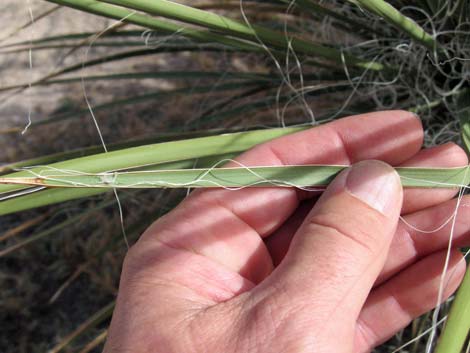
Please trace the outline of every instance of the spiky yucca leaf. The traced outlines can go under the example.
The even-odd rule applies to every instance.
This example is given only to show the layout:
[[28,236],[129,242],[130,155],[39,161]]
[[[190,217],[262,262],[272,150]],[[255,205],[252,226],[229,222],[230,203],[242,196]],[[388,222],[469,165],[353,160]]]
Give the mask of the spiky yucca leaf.
[[[251,116],[275,108],[279,122],[295,108],[296,118],[287,122],[305,122],[309,107],[316,113],[315,98],[320,96],[332,107],[312,117],[317,122],[337,118],[346,114],[394,107],[423,113],[428,143],[443,141],[441,131],[434,132],[433,127],[452,123],[462,110],[455,103],[469,85],[463,79],[468,71],[465,28],[461,25],[470,20],[467,2],[460,0],[451,5],[439,0],[419,0],[416,5],[429,16],[405,7],[403,1],[356,1],[362,10],[345,2],[334,1],[329,3],[311,0],[257,2],[253,1],[227,1],[185,2],[184,6],[173,1],[87,0],[50,0],[55,3],[109,18],[145,29],[153,30],[158,38],[172,37],[157,49],[138,47],[140,29],[117,26],[110,31],[103,31],[99,39],[90,31],[32,41],[33,49],[62,49],[74,54],[76,49],[94,44],[97,49],[123,47],[119,53],[107,53],[86,60],[80,57],[77,62],[58,69],[32,83],[38,89],[51,85],[64,85],[83,81],[87,84],[111,82],[125,86],[127,80],[148,80],[165,77],[188,82],[202,79],[204,84],[178,86],[167,93],[162,92],[151,95],[147,90],[93,105],[94,111],[101,112],[100,124],[107,126],[107,109],[117,106],[133,106],[138,102],[155,102],[154,107],[163,99],[184,95],[205,87],[210,102],[215,98],[209,86],[218,72],[189,71],[180,78],[161,71],[132,73],[120,68],[126,60],[172,55],[180,57],[188,52],[192,61],[197,56],[223,57],[244,62],[250,67],[254,61],[263,62],[267,69],[261,77],[250,77],[251,73],[219,68],[221,78],[216,90],[227,97],[211,103],[196,113],[188,111],[185,129],[222,127],[219,132],[229,131],[233,127],[243,129],[265,124],[261,121],[252,122]],[[0,202],[1,212],[8,213],[104,192],[126,177],[140,178],[137,183],[148,182],[143,170],[162,170],[199,167],[204,170],[175,172],[186,174],[186,179],[178,184],[193,183],[203,174],[215,176],[218,183],[226,171],[211,169],[219,160],[233,157],[252,145],[248,144],[228,150],[216,148],[195,163],[200,151],[193,154],[182,151],[176,162],[143,157],[152,166],[139,168],[138,174],[113,174],[115,169],[134,167],[143,163],[132,163],[141,150],[135,150],[136,154],[128,155],[125,148],[120,156],[133,160],[117,164],[119,153],[94,160],[103,167],[91,170],[82,161],[63,160],[99,152],[100,147],[59,154],[16,165],[20,168],[33,164],[59,163],[59,169],[69,168],[87,172],[92,175],[74,177],[66,182],[78,183],[76,178],[88,178],[82,184],[94,184],[95,188],[48,189]],[[36,119],[37,132],[41,123],[61,125],[88,112],[79,108],[75,111]],[[107,74],[90,74],[82,72],[83,68],[100,69],[102,64],[113,65],[119,72]],[[404,184],[418,178],[420,187],[437,171],[421,170],[419,175],[404,180]],[[299,180],[304,176],[300,170],[292,169],[286,174],[294,173],[283,182],[295,181],[308,185],[312,179]],[[445,170],[444,177],[434,181],[459,185],[466,182],[460,173],[457,179],[446,179],[452,171]],[[2,46],[0,50],[29,51],[30,41],[11,46]],[[251,172],[241,167],[236,178],[251,178],[251,182],[258,181]],[[24,192],[18,185],[0,185],[0,190],[13,193]],[[3,89],[5,93],[26,89],[29,85],[16,83]],[[272,168],[264,178],[273,178],[285,175],[284,169],[272,174]],[[342,81],[325,89],[320,87],[330,80]],[[435,48],[446,58],[436,63]],[[241,186],[240,180],[236,179],[224,186]],[[130,179],[123,184],[129,186],[137,181]],[[231,86],[235,88],[223,91],[218,88]],[[239,10],[241,5],[245,10],[245,19]],[[14,165],[4,166],[3,174]],[[26,178],[32,176],[27,172],[19,177]],[[181,128],[177,124],[164,130]],[[134,146],[150,142],[136,141]],[[18,132],[24,127],[7,130]],[[119,149],[129,147],[117,143]],[[298,114],[301,108],[306,114]],[[463,121],[464,142],[466,137]]]

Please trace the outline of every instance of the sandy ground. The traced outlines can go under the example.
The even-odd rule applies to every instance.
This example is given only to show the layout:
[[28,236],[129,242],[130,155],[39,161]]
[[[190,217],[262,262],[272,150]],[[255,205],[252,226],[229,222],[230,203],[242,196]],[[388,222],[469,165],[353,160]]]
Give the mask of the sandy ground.
[[[50,36],[83,32],[83,31],[97,33],[110,26],[114,21],[82,13],[73,9],[61,8],[41,19],[41,14],[57,6],[42,0],[2,0],[2,10],[0,14],[0,21],[3,25],[0,30],[0,45],[33,40]],[[92,121],[85,118],[73,122],[28,130],[23,136],[18,132],[7,134],[0,134],[0,164],[60,151],[99,143],[97,133]],[[29,112],[33,122],[46,118],[56,111],[65,107],[84,105],[84,94],[81,82],[64,86],[58,85],[34,87],[18,94],[0,93],[0,131],[7,129],[21,130],[27,125]],[[96,48],[84,47],[67,56],[70,49],[46,50],[34,50],[31,55],[33,67],[30,69],[30,56],[28,50],[18,53],[2,53],[0,48],[0,88],[16,84],[27,84],[68,65],[80,63],[87,59],[117,51],[121,49]],[[117,97],[124,97],[130,93],[145,92],[149,88],[162,87],[167,82],[134,82],[130,80],[123,84],[111,82],[86,83],[86,90],[93,105]],[[166,65],[165,57],[160,55],[158,59],[148,57],[122,61],[117,64],[101,65],[74,73],[75,76],[80,75],[129,71],[152,68],[152,65]],[[130,124],[120,125],[109,132],[103,131],[109,141],[115,140],[121,136],[136,136],[144,133],[147,128],[146,122],[139,118]],[[30,11],[37,20],[31,26]],[[25,25],[30,25],[22,30],[17,30]],[[173,61],[171,65],[176,66],[177,62]],[[111,117],[107,114],[102,119]]]
[[[84,15],[75,10],[62,8],[49,15],[45,18],[39,19],[32,25],[20,31],[17,30],[22,26],[30,23],[30,9],[34,17],[38,17],[46,11],[53,9],[56,5],[40,0],[2,0],[3,10],[0,14],[0,22],[2,26],[0,33],[2,44],[33,40],[47,36],[84,31],[98,31],[110,24],[110,20]],[[0,55],[0,87],[13,84],[26,83],[33,81],[55,70],[56,63],[61,53],[49,51],[34,51],[32,55],[33,68],[30,70],[29,52]],[[31,103],[33,115],[46,114],[54,109],[54,105],[69,93],[58,86],[46,88],[42,87],[29,90],[12,98],[0,105],[0,119],[15,124],[25,123]]]
[[[122,241],[117,208],[113,207],[66,228],[59,234],[0,259],[0,287],[4,288],[0,297],[0,352],[46,352],[101,308],[113,299],[122,257],[125,251],[124,243],[111,255],[95,260],[94,253],[105,242],[116,237]],[[101,143],[89,114],[69,121],[32,128],[23,135],[18,131],[7,134],[1,132],[7,129],[23,129],[27,123],[29,109],[33,123],[39,121],[64,108],[84,107],[84,93],[81,83],[73,84],[34,87],[15,95],[0,94],[0,165],[29,158]],[[54,6],[44,0],[1,0],[0,24],[0,46],[49,36],[87,31],[98,33],[114,22],[70,9],[62,8],[21,31],[16,30],[30,21],[29,9],[36,18]],[[153,101],[96,113],[106,142],[110,143],[163,131],[162,127],[181,126],[178,120],[188,118],[181,111],[203,103],[189,95],[169,101]],[[31,70],[28,51],[6,54],[0,49],[0,89],[10,85],[32,82],[58,69],[57,64],[69,49],[32,51],[33,66]],[[125,80],[127,81],[86,82],[86,90],[93,106],[111,100],[149,92],[156,89],[174,87],[177,83],[160,80]],[[187,60],[186,54],[141,57],[87,69],[72,75],[119,72],[181,69],[198,64],[196,60]],[[94,199],[80,206],[71,203],[51,208],[51,216],[37,227],[1,245],[7,246],[61,222],[65,216],[79,211],[79,207],[93,207]],[[123,204],[131,209],[138,204],[139,211],[126,212],[126,225],[132,226],[142,212],[149,212],[148,224],[152,222],[158,209],[161,198],[156,192],[146,192],[135,205],[132,197]],[[45,213],[44,208],[0,218],[0,236],[12,228]],[[48,302],[84,262],[94,261],[89,270],[68,284],[54,303]],[[82,63],[86,47],[71,54],[61,66]],[[89,58],[111,53],[111,49],[91,48]],[[105,323],[82,340],[84,344],[106,327]],[[117,48],[112,51],[128,50]]]
[[[47,36],[84,31],[98,31],[106,27],[111,21],[93,16],[84,15],[75,10],[62,8],[44,18],[40,18],[41,14],[54,8],[55,5],[42,0],[2,0],[2,10],[0,14],[0,44],[5,45],[11,43],[33,40]],[[65,89],[60,86],[51,86],[47,87],[34,87],[16,95],[0,94],[0,129],[23,128],[27,125],[30,110],[32,122],[48,116],[60,106],[64,101],[79,97],[80,93],[77,86]],[[0,53],[0,88],[11,85],[32,82],[56,70],[58,59],[64,54],[64,50],[54,51],[32,51],[32,70],[30,67],[30,56],[28,51],[8,54]],[[17,133],[0,135],[0,164],[35,156],[46,146],[46,152],[57,150],[53,145],[58,142],[59,136],[38,134],[31,130],[24,135]],[[18,30],[23,26],[31,23],[30,10],[37,21],[22,30]],[[65,60],[64,66],[77,60],[76,56]]]
[[[1,259],[0,270],[0,286],[5,289],[0,298],[0,352],[46,352],[95,312],[112,299],[112,289],[107,291],[100,285],[91,285],[89,275],[82,275],[72,283],[52,305],[47,303],[57,290],[96,247],[96,243],[86,250],[92,235],[83,229],[96,229],[96,239],[98,243],[121,232],[114,227],[119,224],[114,217],[114,209],[103,213],[104,217],[94,227],[95,219],[87,221],[75,229],[68,227],[65,234],[17,253],[7,259]],[[30,8],[35,18],[56,6],[42,0],[1,0],[0,23],[0,45],[32,40],[50,36],[87,31],[97,33],[108,27],[113,21],[81,13],[75,10],[62,8],[18,32],[21,26],[30,23]],[[24,135],[18,132],[7,134],[0,133],[0,165],[11,162],[100,143],[97,132],[89,116],[67,122],[29,129]],[[27,123],[29,110],[33,122],[46,118],[58,110],[72,106],[83,106],[84,102],[82,84],[78,83],[64,86],[57,85],[36,87],[12,96],[0,93],[0,130],[24,128]],[[61,66],[56,65],[69,49],[32,51],[33,68],[30,69],[29,51],[8,54],[0,52],[0,89],[10,85],[32,82],[62,67],[82,62],[85,58],[86,47],[65,58]],[[147,115],[129,114],[130,108],[98,114],[107,142],[144,134],[151,127],[146,118],[159,116],[159,109],[148,109]],[[86,90],[93,105],[115,98],[124,97],[141,91],[145,93],[149,87],[162,86],[166,82],[135,82],[131,80],[124,83],[108,82],[86,83]],[[166,64],[150,58],[122,62],[118,65],[101,65],[73,75],[152,69],[150,65]],[[42,209],[24,214],[0,218],[0,235],[18,224],[44,213]],[[99,264],[96,273],[111,279],[109,289],[114,286],[120,264],[116,263],[111,269]],[[91,48],[89,58],[109,53],[109,49]],[[60,223],[60,217],[51,217],[50,221],[44,222],[39,229]]]

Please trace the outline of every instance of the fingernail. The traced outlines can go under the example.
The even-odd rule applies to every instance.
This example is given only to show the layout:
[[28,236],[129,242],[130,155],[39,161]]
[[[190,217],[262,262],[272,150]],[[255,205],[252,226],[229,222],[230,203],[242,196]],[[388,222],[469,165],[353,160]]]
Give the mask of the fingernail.
[[353,165],[350,169],[346,181],[346,189],[354,196],[378,211],[384,214],[388,214],[397,208],[397,203],[401,201],[402,190],[400,178],[394,169],[386,163],[378,161],[364,161]]
[[421,121],[421,119],[419,115],[417,113],[411,112],[411,113],[414,117],[420,121]]

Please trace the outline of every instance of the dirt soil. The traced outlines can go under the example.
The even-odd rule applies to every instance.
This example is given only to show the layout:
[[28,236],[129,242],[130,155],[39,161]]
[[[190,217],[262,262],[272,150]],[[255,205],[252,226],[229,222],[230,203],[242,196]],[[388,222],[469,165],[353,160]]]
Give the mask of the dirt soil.
[[[0,256],[0,326],[0,353],[47,352],[96,312],[112,301],[116,293],[121,263],[126,250],[122,237],[118,209],[113,205],[100,212],[95,212],[92,217],[85,217],[40,241],[35,242],[7,256]],[[60,123],[32,127],[21,134],[28,122],[29,110],[33,123],[49,117],[57,112],[84,106],[84,92],[81,82],[64,85],[38,86],[13,94],[1,90],[11,85],[28,84],[65,66],[83,63],[87,46],[67,56],[70,49],[36,50],[32,52],[32,70],[28,50],[11,53],[4,52],[12,48],[0,48],[0,161],[0,165],[63,151],[99,144],[100,140],[89,114]],[[57,35],[85,32],[99,33],[115,22],[62,7],[42,19],[40,15],[56,6],[42,0],[1,0],[0,24],[0,46]],[[162,100],[147,102],[96,113],[107,144],[132,138],[147,136],[173,128],[182,130],[190,114],[198,116],[207,103],[188,94],[168,101]],[[114,200],[113,195],[77,202],[71,202],[0,218],[0,238],[16,227],[41,219],[34,226],[0,243],[0,251],[53,227],[100,202]],[[212,57],[183,53],[176,55],[165,54],[136,58],[90,68],[71,74],[73,76],[138,71],[211,69],[220,63]],[[168,196],[166,192],[147,191],[131,195],[123,202],[129,236],[137,237],[159,214],[159,209],[172,207],[181,196]],[[169,89],[181,86],[198,85],[197,81],[175,83],[164,80],[87,81],[86,91],[92,105],[164,88]],[[106,321],[72,344],[73,349],[65,352],[75,352],[106,329]],[[89,51],[88,59],[128,49],[93,47]],[[112,242],[117,243],[113,251],[97,256],[97,251]],[[36,21],[30,26],[30,9]],[[233,65],[244,65],[241,60]]]
[[[55,300],[51,299],[82,263],[88,262],[87,255],[96,245],[92,239],[102,243],[111,234],[116,234],[114,212],[108,210],[107,214],[97,215],[97,219],[85,219],[68,228],[66,233],[61,232],[52,240],[19,251],[12,255],[0,259],[0,287],[4,289],[0,295],[0,353],[30,353],[48,351],[93,314],[113,299],[117,276],[120,266],[119,261],[110,268],[89,267],[66,287]],[[110,25],[110,20],[84,14],[71,9],[62,8],[41,19],[40,15],[56,6],[42,0],[2,0],[0,16],[0,45],[32,40],[44,37],[75,32],[98,32]],[[96,131],[87,117],[70,123],[30,129],[23,135],[18,131],[8,134],[0,134],[0,165],[41,155],[99,143]],[[27,124],[29,110],[33,121],[43,119],[59,109],[73,105],[83,105],[83,91],[80,83],[65,87],[60,85],[35,87],[15,95],[0,94],[0,130],[24,128]],[[67,50],[32,51],[32,70],[28,51],[6,54],[0,48],[0,89],[11,85],[32,82],[56,70],[59,62]],[[59,213],[57,208],[36,211],[0,218],[0,236],[15,227],[51,211],[53,216],[31,232],[24,234],[25,238],[59,223],[75,211],[66,204]],[[96,95],[100,91],[99,100],[105,100],[137,87],[137,83],[131,83],[129,88],[116,87],[112,84],[101,83],[87,87],[94,103]],[[130,119],[130,124],[120,128],[112,127],[114,133],[110,133],[108,128],[103,129],[110,138],[143,133],[146,128],[142,121]],[[84,50],[75,53],[63,61],[62,66],[83,61]],[[103,278],[109,277],[108,290],[98,285],[89,285],[94,276],[103,283]],[[22,30],[18,29],[30,23],[30,10],[38,21]],[[2,248],[14,244],[18,237],[2,244]],[[99,67],[100,73],[110,72],[112,67]],[[77,241],[73,235],[78,233],[84,238]],[[91,50],[90,56],[104,51]],[[90,338],[100,331],[92,331]]]

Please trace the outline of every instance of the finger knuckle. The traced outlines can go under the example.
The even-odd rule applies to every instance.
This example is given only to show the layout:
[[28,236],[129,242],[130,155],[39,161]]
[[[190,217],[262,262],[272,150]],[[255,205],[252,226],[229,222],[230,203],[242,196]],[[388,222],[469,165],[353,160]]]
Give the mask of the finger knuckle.
[[309,220],[308,225],[312,234],[323,234],[328,237],[333,241],[339,241],[350,240],[352,245],[360,247],[369,254],[374,254],[377,250],[379,239],[377,232],[374,232],[375,227],[371,227],[371,220],[364,217],[362,221],[347,219],[339,219],[338,215],[330,214],[320,214],[312,216]]

